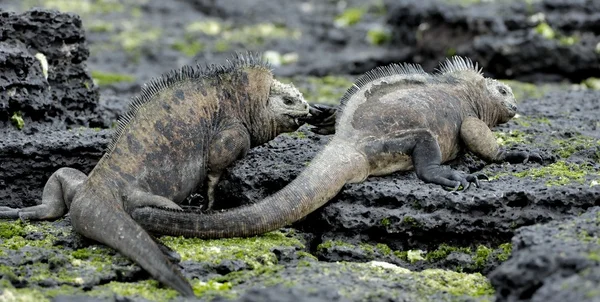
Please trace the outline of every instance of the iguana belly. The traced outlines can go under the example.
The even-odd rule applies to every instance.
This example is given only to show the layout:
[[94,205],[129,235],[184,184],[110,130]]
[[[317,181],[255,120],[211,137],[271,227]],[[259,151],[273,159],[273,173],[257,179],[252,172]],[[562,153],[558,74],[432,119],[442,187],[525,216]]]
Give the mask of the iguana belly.
[[413,165],[411,157],[407,154],[397,153],[393,154],[390,153],[386,154],[380,154],[376,162],[372,162],[371,165],[370,175],[375,176],[387,175],[397,171],[407,171],[413,169]]

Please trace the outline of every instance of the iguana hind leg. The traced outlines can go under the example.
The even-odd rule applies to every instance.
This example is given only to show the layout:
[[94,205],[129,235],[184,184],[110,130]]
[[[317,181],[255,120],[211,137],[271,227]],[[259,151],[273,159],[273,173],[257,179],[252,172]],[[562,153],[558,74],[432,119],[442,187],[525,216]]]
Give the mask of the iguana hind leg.
[[46,183],[43,192],[41,204],[34,206],[19,209],[6,207],[0,207],[0,218],[12,218],[10,219],[20,218],[26,220],[30,219],[37,220],[47,220],[59,218],[66,214],[73,198],[79,187],[88,177],[82,172],[72,168],[65,167],[58,170],[52,174]]
[[411,154],[416,174],[422,180],[428,183],[433,183],[452,188],[456,191],[461,185],[465,191],[472,183],[479,187],[478,175],[474,174],[467,174],[463,172],[452,169],[447,166],[441,165],[442,157],[440,148],[436,139],[429,131],[424,131],[416,135],[415,144]]

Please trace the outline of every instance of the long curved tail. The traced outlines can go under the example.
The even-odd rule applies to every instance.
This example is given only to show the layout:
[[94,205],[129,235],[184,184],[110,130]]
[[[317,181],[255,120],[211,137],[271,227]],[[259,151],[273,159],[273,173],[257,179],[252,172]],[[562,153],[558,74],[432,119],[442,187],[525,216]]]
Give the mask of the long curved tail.
[[364,156],[353,148],[338,142],[334,139],[315,158],[310,164],[298,177],[285,187],[276,193],[254,204],[212,214],[203,214],[148,207],[136,209],[132,212],[132,217],[145,229],[150,231],[168,235],[205,238],[242,237],[260,234],[283,227],[304,217],[323,205],[336,195],[346,183],[360,181],[366,178],[368,165]]
[[121,208],[114,202],[108,201],[106,196],[94,190],[89,190],[74,199],[70,209],[73,227],[79,233],[89,238],[102,243],[115,249],[138,264],[154,278],[185,296],[195,296],[192,287],[179,271],[169,260],[150,235],[141,227]]

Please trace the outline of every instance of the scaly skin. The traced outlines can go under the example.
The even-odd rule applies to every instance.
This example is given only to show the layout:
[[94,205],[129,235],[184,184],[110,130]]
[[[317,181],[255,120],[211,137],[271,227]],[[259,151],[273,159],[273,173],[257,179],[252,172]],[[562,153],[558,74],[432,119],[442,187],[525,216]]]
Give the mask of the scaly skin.
[[[338,193],[345,183],[361,182],[371,175],[385,175],[393,172],[414,169],[421,180],[457,189],[462,185],[465,190],[472,183],[478,184],[477,175],[468,175],[441,164],[455,158],[463,146],[489,162],[499,162],[504,161],[523,162],[531,158],[527,152],[507,152],[499,148],[490,128],[498,124],[508,122],[516,113],[516,104],[510,87],[494,80],[485,78],[471,61],[456,57],[442,64],[439,71],[433,75],[425,73],[420,66],[408,64],[384,66],[373,70],[361,77],[348,91],[342,100],[339,112],[316,107],[310,111],[316,115],[312,123],[331,133],[331,120],[336,120],[334,137],[303,172],[293,181],[275,194],[255,204],[209,215],[152,207],[139,207],[133,211],[132,217],[148,230],[165,234],[207,238],[213,238],[256,235],[285,226],[307,215],[324,204]],[[536,154],[531,159],[542,160]]]
[[191,286],[169,259],[173,258],[172,251],[158,243],[128,214],[140,207],[156,207],[181,210],[179,204],[198,187],[208,186],[209,208],[214,198],[214,189],[223,170],[233,162],[247,153],[248,149],[272,139],[280,133],[296,130],[301,124],[298,120],[306,117],[309,111],[308,104],[293,86],[283,84],[274,79],[267,65],[251,56],[238,56],[227,66],[215,66],[205,69],[186,67],[153,81],[142,90],[141,96],[133,100],[131,109],[122,119],[108,150],[89,175],[70,168],[61,168],[51,176],[45,187],[40,205],[21,209],[0,208],[0,218],[43,219],[56,219],[70,211],[72,224],[75,231],[87,237],[110,246],[136,262],[152,276],[186,296],[194,296]]

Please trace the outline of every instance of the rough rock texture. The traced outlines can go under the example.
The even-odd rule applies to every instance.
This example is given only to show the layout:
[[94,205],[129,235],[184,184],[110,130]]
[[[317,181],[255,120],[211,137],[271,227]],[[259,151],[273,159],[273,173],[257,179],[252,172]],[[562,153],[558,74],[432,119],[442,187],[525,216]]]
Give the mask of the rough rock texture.
[[41,201],[41,195],[43,186],[51,174],[55,172],[58,167],[67,166],[89,172],[101,157],[110,138],[111,130],[96,130],[88,128],[76,128],[68,131],[50,131],[45,129],[32,135],[26,135],[18,131],[12,131],[0,132],[2,139],[0,143],[0,190],[0,204],[4,206],[17,207],[29,206],[37,204]]
[[[39,126],[34,126],[31,122],[44,122],[46,127],[50,124],[60,127],[76,125],[95,126],[103,124],[94,115],[97,106],[99,94],[86,70],[85,61],[89,55],[81,20],[77,15],[37,9],[20,14],[0,11],[0,92],[0,121],[2,128],[10,127],[10,118],[18,112],[24,120],[24,130],[36,132]],[[47,63],[47,79],[43,72],[41,62],[36,58],[36,54],[43,54]]]
[[[183,274],[190,279],[200,301],[237,299],[237,301],[363,301],[367,300],[420,301],[484,301],[490,298],[493,291],[486,278],[480,274],[469,274],[438,270],[425,270],[417,273],[388,263],[371,261],[367,263],[345,262],[334,263],[318,261],[306,251],[306,243],[300,233],[286,230],[246,239],[202,240],[188,240],[172,237],[162,237],[162,241],[178,251],[182,257],[180,264]],[[10,300],[14,296],[30,302],[56,297],[56,301],[89,301],[91,296],[101,301],[163,301],[167,300],[190,301],[177,296],[174,290],[161,287],[136,265],[107,247],[97,245],[73,233],[68,218],[54,222],[14,223],[0,222],[0,290],[0,297]]]
[[495,270],[490,276],[491,280],[497,291],[497,301],[598,301],[600,297],[598,286],[600,279],[600,208],[592,207],[585,214],[572,218],[554,221],[546,224],[525,227],[518,230],[512,240],[513,246],[513,254],[511,258]]
[[389,22],[394,28],[393,44],[398,46],[411,45],[410,58],[429,67],[434,67],[436,62],[453,53],[470,57],[485,66],[485,71],[499,78],[516,78],[534,80],[566,78],[578,82],[586,78],[600,76],[600,51],[598,47],[600,40],[600,2],[592,0],[571,1],[567,0],[517,1],[487,1],[463,7],[432,0],[419,1],[403,0],[390,3]]
[[[527,5],[522,1],[487,1],[463,8],[447,4],[454,1],[265,1],[169,1],[149,0],[137,5],[124,1],[38,1],[3,0],[0,9],[26,11],[25,3],[75,11],[82,16],[38,9],[21,14],[0,11],[0,206],[28,206],[38,203],[45,181],[54,170],[67,165],[88,173],[100,157],[111,133],[110,126],[127,106],[127,100],[147,80],[182,64],[222,63],[233,51],[249,49],[291,55],[291,61],[274,68],[275,75],[344,75],[362,73],[375,66],[395,61],[422,62],[428,71],[447,53],[466,55],[480,62],[487,74],[535,81],[563,79],[575,81],[598,75],[598,1],[540,0]],[[525,99],[518,108],[522,116],[497,129],[498,140],[510,147],[537,150],[545,159],[544,164],[488,165],[468,154],[452,164],[460,170],[485,172],[492,180],[466,192],[453,193],[417,180],[413,172],[370,178],[364,183],[346,186],[333,201],[294,226],[294,235],[280,233],[242,241],[199,241],[162,238],[182,255],[181,267],[204,300],[234,296],[242,301],[282,300],[301,301],[380,299],[415,302],[415,295],[428,301],[477,301],[491,298],[489,284],[478,274],[425,276],[434,268],[488,274],[511,255],[510,239],[519,227],[563,219],[584,213],[600,202],[599,92],[572,90]],[[68,217],[53,223],[0,223],[0,298],[31,297],[31,301],[55,296],[57,301],[87,301],[94,292],[100,301],[145,300],[167,300],[174,293],[157,285],[144,272],[113,251],[73,234]],[[516,255],[492,275],[500,300],[528,299],[554,301],[591,300],[597,283],[594,228],[592,223],[584,223],[590,239],[574,229],[552,238],[554,222],[531,234],[532,240],[519,239],[538,227],[526,229],[514,240]],[[256,149],[231,169],[218,188],[218,206],[224,208],[256,201],[280,189],[294,178],[330,138],[313,134],[304,128]],[[422,273],[407,276],[395,267],[373,270],[373,261],[384,261]],[[362,12],[356,23],[343,25],[337,19],[356,7]],[[44,53],[49,64],[47,81],[35,53]],[[20,132],[11,117],[20,110],[25,125]],[[383,33],[381,44],[371,44],[367,38],[372,33]],[[87,62],[99,87],[92,83],[85,67],[89,47],[91,53]],[[295,84],[314,85],[313,78],[303,77]],[[544,245],[556,249],[557,253],[543,254]],[[463,283],[481,292],[466,292]],[[189,199],[192,206],[201,201],[197,197]],[[258,242],[261,252],[252,252]]]

